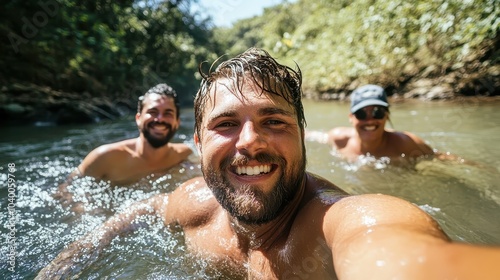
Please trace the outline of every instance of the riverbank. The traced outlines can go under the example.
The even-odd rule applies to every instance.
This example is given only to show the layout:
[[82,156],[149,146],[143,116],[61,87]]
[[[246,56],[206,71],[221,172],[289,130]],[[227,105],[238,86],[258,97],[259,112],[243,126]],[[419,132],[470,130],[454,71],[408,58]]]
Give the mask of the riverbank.
[[31,84],[16,84],[8,86],[3,86],[0,90],[0,125],[58,125],[71,124],[94,123],[104,120],[114,119],[131,113],[135,113],[136,101],[129,98],[114,99],[104,96],[93,96],[87,92],[79,93],[57,91],[48,87],[39,86]]
[[[87,92],[79,93],[58,91],[50,88],[36,85],[16,83],[8,86],[3,86],[0,90],[0,125],[57,125],[91,123],[95,123],[105,120],[112,120],[127,115],[132,115],[136,113],[136,107],[137,97],[127,97],[115,98],[107,96],[93,96]],[[468,72],[462,69],[458,69],[436,77],[432,67],[408,79],[397,88],[390,86],[385,87],[392,102],[396,102],[404,100],[437,101],[448,101],[470,99],[474,102],[488,102],[493,99],[500,100],[500,66],[494,65],[488,67],[476,67],[476,71]],[[317,92],[305,92],[305,99],[333,101],[347,101],[352,89],[360,85],[360,81],[353,81],[349,87],[335,92],[326,92],[318,94]]]
[[[500,65],[494,63],[490,61],[482,61],[477,59],[467,63],[466,65],[458,65],[454,67],[450,67],[445,73],[440,72],[438,67],[431,65],[422,70],[412,68],[410,65],[406,74],[401,73],[398,81],[385,80],[383,74],[372,78],[377,81],[380,80],[378,84],[385,88],[388,95],[396,99],[417,99],[425,101],[442,100],[451,100],[463,97],[487,97],[500,96]],[[306,98],[325,100],[344,100],[348,99],[349,95],[353,90],[361,85],[374,82],[355,79],[349,85],[342,89],[333,89],[328,92],[324,92],[319,94],[315,92],[305,92]]]

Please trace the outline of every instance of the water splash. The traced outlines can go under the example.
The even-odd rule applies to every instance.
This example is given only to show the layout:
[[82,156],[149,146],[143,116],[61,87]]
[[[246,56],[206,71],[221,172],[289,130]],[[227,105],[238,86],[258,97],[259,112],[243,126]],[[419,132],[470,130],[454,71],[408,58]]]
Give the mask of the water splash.
[[[355,160],[357,161],[349,162],[343,160],[340,162],[340,166],[347,171],[355,172],[362,168],[368,167],[377,170],[382,170],[386,168],[390,165],[391,161],[390,157],[385,157],[377,158],[368,154],[366,155],[361,155]],[[336,151],[332,151],[332,155],[338,157],[342,157]]]
[[[188,162],[184,163],[162,176],[150,176],[131,186],[121,186],[111,187],[107,182],[97,182],[90,177],[76,179],[68,188],[74,193],[76,200],[85,204],[85,212],[76,213],[65,207],[53,196],[58,186],[79,162],[81,158],[69,156],[57,155],[38,158],[28,158],[17,161],[15,214],[16,260],[15,273],[8,271],[9,266],[5,261],[0,262],[0,271],[5,271],[7,279],[33,279],[37,272],[51,261],[68,244],[82,237],[99,226],[113,213],[126,210],[132,203],[159,193],[170,192],[183,182],[193,177],[202,175],[199,164]],[[145,275],[155,275],[159,278],[171,274],[178,278],[185,278],[186,274],[173,273],[162,268],[167,263],[175,263],[183,250],[182,243],[170,233],[156,224],[151,224],[148,231],[144,229],[131,237],[116,241],[108,253],[109,259],[100,259],[102,266],[93,266],[86,272],[90,280],[115,275],[135,275],[131,267],[150,267],[151,262],[155,264],[153,270],[144,271]],[[0,216],[0,238],[5,241],[10,232],[6,222],[11,218],[7,212],[1,211]],[[1,191],[0,202],[4,210],[8,202],[6,192],[7,175],[0,173]],[[9,246],[1,246],[0,253],[1,260],[6,260],[9,253]],[[99,267],[110,266],[110,262],[121,268],[112,273],[112,267],[108,270],[102,271]],[[179,270],[181,263],[172,267],[173,271]],[[148,277],[131,277],[137,279],[148,279]]]

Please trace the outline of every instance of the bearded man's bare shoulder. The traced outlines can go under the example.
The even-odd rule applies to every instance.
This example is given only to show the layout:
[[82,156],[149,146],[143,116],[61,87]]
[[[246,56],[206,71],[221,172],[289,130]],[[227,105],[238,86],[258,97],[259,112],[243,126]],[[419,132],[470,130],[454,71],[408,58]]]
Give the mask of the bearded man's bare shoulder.
[[100,146],[94,150],[98,155],[103,156],[129,155],[131,153],[135,150],[136,143],[136,139],[128,139],[120,141],[111,143],[104,144]]
[[306,174],[307,181],[306,184],[307,189],[312,190],[315,194],[328,193],[332,195],[330,196],[340,196],[344,197],[348,195],[348,193],[343,190],[335,184],[320,176],[319,175],[308,172]]
[[184,226],[195,226],[201,223],[206,222],[220,209],[220,206],[202,177],[195,177],[185,182],[169,195],[169,209],[166,211],[175,211],[178,222]]
[[183,143],[170,143],[171,146],[176,152],[181,153],[188,151],[192,152],[192,150],[187,144]]
[[301,213],[306,216],[322,216],[331,211],[333,206],[338,202],[343,199],[350,196],[349,194],[331,182],[317,175],[311,173],[307,173],[306,192],[303,199],[303,206]]

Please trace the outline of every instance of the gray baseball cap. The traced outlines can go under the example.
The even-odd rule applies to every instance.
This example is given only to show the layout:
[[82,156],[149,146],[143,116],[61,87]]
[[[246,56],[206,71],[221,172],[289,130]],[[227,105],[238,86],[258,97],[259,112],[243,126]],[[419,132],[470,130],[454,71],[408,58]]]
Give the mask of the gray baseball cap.
[[389,103],[388,103],[386,94],[384,89],[377,85],[369,84],[360,87],[353,91],[350,97],[351,99],[351,107],[350,111],[353,113],[362,108],[367,106],[378,105],[386,107],[389,107]]

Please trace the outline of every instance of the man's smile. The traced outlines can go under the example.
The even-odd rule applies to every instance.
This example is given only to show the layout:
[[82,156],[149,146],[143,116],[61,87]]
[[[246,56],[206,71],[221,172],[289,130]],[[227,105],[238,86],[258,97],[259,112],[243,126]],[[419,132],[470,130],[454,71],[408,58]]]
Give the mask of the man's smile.
[[362,130],[369,131],[373,131],[377,129],[378,127],[378,125],[368,125],[361,127],[364,129]]
[[150,124],[147,126],[151,129],[162,131],[168,130],[171,129],[171,125],[165,123],[154,122]]
[[264,165],[252,166],[237,166],[236,169],[236,173],[239,175],[247,175],[251,176],[254,175],[265,174],[270,172],[272,166],[268,164]]

